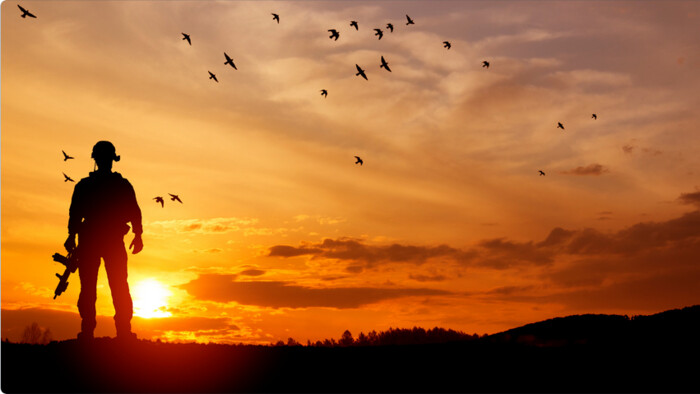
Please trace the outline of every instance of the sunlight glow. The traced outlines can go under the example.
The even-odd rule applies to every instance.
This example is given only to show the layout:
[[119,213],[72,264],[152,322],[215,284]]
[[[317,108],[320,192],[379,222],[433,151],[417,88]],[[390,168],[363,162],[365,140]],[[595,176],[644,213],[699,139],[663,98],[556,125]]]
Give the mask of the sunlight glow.
[[166,286],[156,279],[150,278],[139,281],[136,283],[132,291],[132,295],[134,304],[134,315],[145,318],[158,318],[169,317],[173,314],[167,310],[168,300],[172,293]]

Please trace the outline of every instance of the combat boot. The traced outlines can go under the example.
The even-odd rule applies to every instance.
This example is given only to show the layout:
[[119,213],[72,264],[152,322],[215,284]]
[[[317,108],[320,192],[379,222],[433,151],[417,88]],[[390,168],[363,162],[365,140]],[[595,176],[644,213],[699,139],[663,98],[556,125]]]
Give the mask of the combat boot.
[[137,335],[129,330],[130,331],[122,330],[118,330],[116,339],[119,341],[126,342],[133,342],[137,341]]
[[94,333],[90,331],[80,331],[77,336],[77,340],[80,342],[89,342],[93,340],[94,340]]

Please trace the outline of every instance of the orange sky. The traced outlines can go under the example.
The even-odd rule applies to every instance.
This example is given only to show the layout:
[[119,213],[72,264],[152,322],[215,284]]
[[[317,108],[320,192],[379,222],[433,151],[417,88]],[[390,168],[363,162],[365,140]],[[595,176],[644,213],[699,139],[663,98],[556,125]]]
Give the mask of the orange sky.
[[[65,294],[52,300],[59,265],[50,256],[63,249],[73,184],[63,182],[63,172],[78,180],[94,169],[89,150],[100,139],[113,141],[122,160],[113,167],[133,183],[144,217],[144,251],[129,257],[129,278],[138,312],[133,325],[139,337],[177,340],[264,343],[292,337],[302,342],[395,327],[445,327],[472,333],[491,333],[554,316],[584,313],[643,314],[700,303],[700,154],[700,4],[696,2],[504,1],[391,2],[95,1],[21,1],[37,18],[21,18],[17,2],[2,2],[1,82],[2,338],[18,339],[24,327],[36,321],[60,339],[73,338],[79,328],[76,303],[80,285],[76,275]],[[110,294],[103,269],[98,284],[98,335],[114,335]],[[152,197],[178,193],[184,204],[167,200],[163,209]],[[233,58],[238,71],[224,65],[224,51]],[[355,63],[366,70],[368,82],[355,75]],[[379,68],[381,55],[390,63],[391,73]],[[341,32],[338,41],[329,39],[329,28]],[[64,163],[61,149],[76,157]],[[191,35],[192,46],[182,40],[182,31]],[[381,41],[374,34],[374,27],[385,30]],[[219,83],[209,80],[207,70],[216,73]],[[406,26],[406,13],[416,22]]]

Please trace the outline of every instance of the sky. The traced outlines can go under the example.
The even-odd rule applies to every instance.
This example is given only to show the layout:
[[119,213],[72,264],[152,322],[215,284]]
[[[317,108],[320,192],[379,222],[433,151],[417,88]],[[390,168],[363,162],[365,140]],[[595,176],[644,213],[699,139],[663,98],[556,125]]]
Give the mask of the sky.
[[[262,1],[22,1],[1,3],[1,270],[2,337],[17,340],[32,321],[50,330],[55,340],[74,338],[80,326],[76,304],[80,287],[76,274],[65,293],[54,300],[55,273],[64,271],[50,256],[63,250],[74,183],[65,181],[62,172],[78,181],[95,168],[89,152],[99,139],[113,142],[121,159],[113,168],[132,183],[144,218],[143,252],[129,255],[129,280],[135,305],[134,330],[140,338],[221,343],[272,343],[289,338],[304,342],[394,328],[441,327],[483,335],[554,317],[585,313],[650,314],[700,303],[700,95],[700,3],[693,1]],[[113,307],[103,267],[98,282],[98,336],[114,336]],[[18,3],[38,17],[22,19]],[[224,51],[232,57],[237,69],[225,65]],[[357,64],[365,70],[368,80],[355,75]],[[378,67],[383,55],[392,72]],[[168,193],[179,194],[182,203],[168,199]],[[337,40],[330,39],[330,28],[340,32]],[[64,162],[62,150],[76,158]],[[164,195],[164,207],[153,199]]]

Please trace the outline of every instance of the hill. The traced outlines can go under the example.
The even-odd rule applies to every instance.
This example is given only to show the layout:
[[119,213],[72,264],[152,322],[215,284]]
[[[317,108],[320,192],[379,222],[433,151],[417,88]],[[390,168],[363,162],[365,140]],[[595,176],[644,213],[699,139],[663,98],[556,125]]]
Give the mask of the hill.
[[476,339],[427,344],[362,346],[245,346],[159,343],[146,341],[125,344],[109,338],[101,338],[86,346],[73,340],[41,345],[2,343],[2,390],[9,393],[20,392],[700,392],[696,374],[700,366],[698,359],[700,305],[649,316],[583,315],[551,319]]
[[542,346],[556,346],[584,344],[595,345],[651,345],[656,344],[665,345],[671,342],[693,343],[697,344],[700,338],[700,305],[671,310],[648,316],[642,315],[630,317],[619,315],[595,315],[591,314],[560,317],[529,324],[489,336],[489,340],[493,342],[514,342]]

